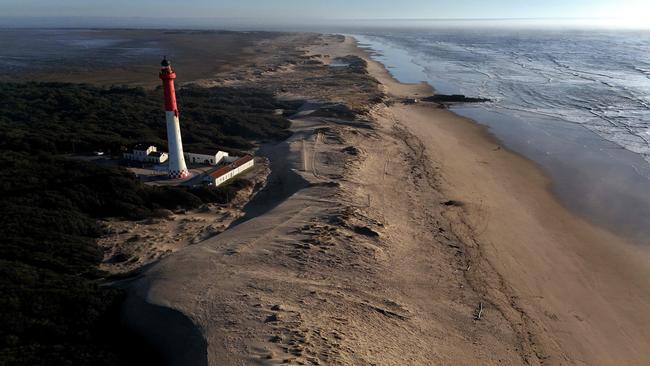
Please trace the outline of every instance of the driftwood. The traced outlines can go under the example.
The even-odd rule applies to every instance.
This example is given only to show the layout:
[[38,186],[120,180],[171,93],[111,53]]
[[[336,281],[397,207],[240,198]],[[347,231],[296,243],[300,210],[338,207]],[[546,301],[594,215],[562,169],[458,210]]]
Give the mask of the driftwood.
[[483,311],[483,303],[481,302],[480,301],[476,312],[475,319],[476,320],[481,320]]

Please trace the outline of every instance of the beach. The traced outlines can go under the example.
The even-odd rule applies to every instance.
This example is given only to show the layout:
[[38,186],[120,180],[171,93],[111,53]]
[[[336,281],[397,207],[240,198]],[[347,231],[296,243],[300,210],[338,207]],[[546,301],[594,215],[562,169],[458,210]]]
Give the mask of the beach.
[[[507,150],[482,127],[448,111],[420,105],[400,105],[390,107],[377,119],[389,125],[397,123],[418,138],[439,177],[441,191],[452,199],[462,202],[463,215],[456,234],[468,245],[474,244],[478,262],[485,260],[501,279],[484,280],[485,273],[468,271],[469,278],[482,283],[479,287],[497,290],[502,299],[500,308],[510,308],[513,324],[522,323],[535,329],[529,339],[533,348],[540,346],[538,357],[553,363],[569,360],[591,364],[614,364],[623,360],[625,364],[645,364],[647,360],[643,344],[647,344],[648,332],[634,324],[647,324],[648,318],[644,316],[649,306],[647,277],[649,279],[648,252],[568,212],[549,191],[550,181],[533,163]],[[423,94],[421,85],[414,85],[407,92],[378,66],[369,70],[386,86],[387,94],[400,98]],[[523,313],[516,314],[519,307],[523,308]]]
[[[376,364],[380,365],[481,364],[538,364],[641,365],[649,363],[650,265],[647,251],[567,210],[550,191],[551,181],[536,164],[508,150],[486,128],[430,103],[402,104],[403,98],[420,98],[433,93],[429,84],[400,84],[349,37],[323,35],[300,46],[309,67],[281,68],[248,82],[300,85],[299,80],[310,81],[295,89],[278,87],[283,97],[312,98],[303,111],[292,118],[292,138],[259,151],[270,161],[271,173],[267,185],[244,209],[244,217],[222,233],[166,257],[126,284],[130,294],[125,309],[127,321],[161,350],[170,364]],[[331,71],[349,55],[363,59],[383,99],[378,103],[370,81]],[[354,105],[355,119],[343,118],[330,112],[331,103]],[[304,77],[318,71],[318,80]]]

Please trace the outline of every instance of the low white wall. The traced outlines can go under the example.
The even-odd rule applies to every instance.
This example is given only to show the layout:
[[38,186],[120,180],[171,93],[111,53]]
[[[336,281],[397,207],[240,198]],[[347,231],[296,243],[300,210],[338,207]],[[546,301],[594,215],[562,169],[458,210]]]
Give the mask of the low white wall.
[[168,160],[168,154],[163,154],[159,157],[155,157],[151,156],[137,154],[131,153],[125,153],[124,152],[123,157],[128,160],[144,162],[157,163],[162,163]]

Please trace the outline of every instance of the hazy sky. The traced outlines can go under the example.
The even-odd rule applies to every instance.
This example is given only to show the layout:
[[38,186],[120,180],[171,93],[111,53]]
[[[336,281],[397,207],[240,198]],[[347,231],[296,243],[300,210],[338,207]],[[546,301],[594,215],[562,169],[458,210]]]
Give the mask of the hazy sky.
[[106,16],[169,17],[173,16],[186,17],[224,17],[282,19],[289,21],[298,18],[329,19],[402,18],[604,18],[620,18],[622,23],[637,22],[650,23],[645,17],[650,17],[650,0],[386,0],[236,0],[230,1],[216,0],[77,0],[0,0],[0,16]]

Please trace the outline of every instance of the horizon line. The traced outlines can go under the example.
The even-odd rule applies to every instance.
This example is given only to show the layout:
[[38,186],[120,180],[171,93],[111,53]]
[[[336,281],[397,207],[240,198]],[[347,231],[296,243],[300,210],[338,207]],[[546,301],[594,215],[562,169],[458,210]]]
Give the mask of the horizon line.
[[[492,21],[515,20],[606,20],[619,19],[619,17],[507,17],[473,18],[468,18],[305,18],[311,20],[350,21],[358,21],[362,20],[367,21]],[[219,19],[261,19],[259,18],[279,20],[284,18],[279,17],[275,18],[246,16],[233,16],[227,17],[207,16],[128,16],[76,15],[14,15],[4,16],[0,15],[0,19],[5,18],[76,18],[127,19]]]

